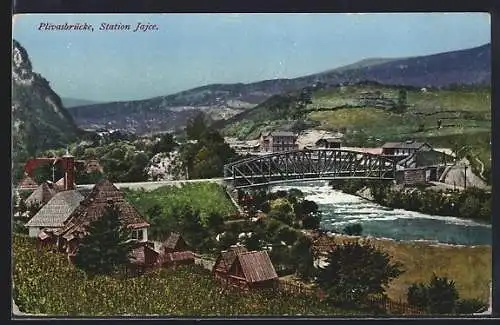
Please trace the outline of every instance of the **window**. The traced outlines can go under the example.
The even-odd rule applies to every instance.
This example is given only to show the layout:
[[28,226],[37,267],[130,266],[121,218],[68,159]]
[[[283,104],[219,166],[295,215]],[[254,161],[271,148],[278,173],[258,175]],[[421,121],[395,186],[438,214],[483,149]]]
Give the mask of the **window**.
[[139,240],[139,241],[143,240],[143,230],[141,229],[135,229],[137,230],[132,230],[131,238],[134,239]]

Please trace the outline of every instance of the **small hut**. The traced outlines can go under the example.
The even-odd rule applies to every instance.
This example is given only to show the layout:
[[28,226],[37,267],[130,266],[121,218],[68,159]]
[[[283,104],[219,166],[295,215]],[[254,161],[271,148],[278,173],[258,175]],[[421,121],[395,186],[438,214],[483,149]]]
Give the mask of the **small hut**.
[[25,202],[27,206],[30,206],[38,204],[38,205],[42,206],[49,202],[51,199],[57,192],[52,183],[47,182],[43,182],[40,186],[38,186],[36,190],[32,192]]
[[195,263],[194,254],[192,251],[177,251],[175,252],[167,253],[162,256],[162,266],[165,267],[173,267],[173,268],[184,265],[190,265]]
[[215,262],[212,272],[215,278],[219,280],[225,281],[230,268],[236,259],[238,254],[249,252],[244,246],[233,245],[227,250],[222,251]]
[[129,265],[127,271],[136,274],[141,274],[160,265],[160,252],[158,252],[149,246],[143,243],[141,243],[130,252]]
[[270,259],[266,251],[253,251],[242,253],[237,255],[235,260],[227,273],[227,283],[232,286],[238,287],[245,290],[260,288],[275,288],[278,283],[278,276]]
[[174,252],[179,252],[191,250],[189,246],[180,234],[172,232],[168,238],[163,244],[162,247],[163,249],[163,253],[166,254]]

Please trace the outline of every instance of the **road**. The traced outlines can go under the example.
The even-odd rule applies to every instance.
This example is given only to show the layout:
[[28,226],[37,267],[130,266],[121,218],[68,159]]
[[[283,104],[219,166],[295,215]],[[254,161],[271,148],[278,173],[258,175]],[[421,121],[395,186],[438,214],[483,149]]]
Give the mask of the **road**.
[[[208,182],[213,183],[222,184],[224,180],[223,178],[215,178],[211,179],[204,179],[182,180],[167,181],[145,182],[123,183],[113,183],[118,188],[143,189],[147,191],[151,191],[160,187],[167,186],[180,186],[184,184],[191,183]],[[96,184],[83,184],[81,185],[77,185],[77,189],[92,189]]]

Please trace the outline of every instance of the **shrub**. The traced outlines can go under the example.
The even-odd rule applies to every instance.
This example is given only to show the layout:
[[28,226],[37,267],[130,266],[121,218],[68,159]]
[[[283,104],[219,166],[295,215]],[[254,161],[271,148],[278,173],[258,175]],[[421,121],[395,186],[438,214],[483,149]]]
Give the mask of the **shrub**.
[[318,284],[327,294],[328,300],[339,303],[362,303],[371,295],[383,295],[385,291],[384,287],[388,285],[390,281],[396,278],[404,272],[401,268],[403,266],[398,262],[391,263],[391,257],[385,252],[379,250],[374,246],[369,243],[348,242],[338,246],[334,250],[330,252],[327,259],[328,265],[324,268],[320,269],[317,280]]
[[355,224],[347,225],[343,230],[343,231],[346,235],[355,236],[360,236],[362,233],[363,229],[361,224],[357,223]]
[[459,314],[471,314],[485,311],[488,307],[488,305],[478,299],[461,299],[457,301],[456,306],[456,312]]

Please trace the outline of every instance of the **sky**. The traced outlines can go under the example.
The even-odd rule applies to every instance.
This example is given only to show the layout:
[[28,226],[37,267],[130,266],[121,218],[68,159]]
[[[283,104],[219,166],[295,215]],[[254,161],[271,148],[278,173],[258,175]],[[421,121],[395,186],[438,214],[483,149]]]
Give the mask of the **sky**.
[[[136,100],[166,95],[212,83],[246,83],[277,78],[293,78],[328,70],[368,58],[409,57],[470,48],[490,43],[490,16],[486,13],[424,13],[354,14],[178,14],[26,14],[13,16],[13,36],[27,51],[34,69],[48,80],[53,89],[62,97],[99,101]],[[44,24],[85,23],[93,26],[95,31],[80,31],[38,30]],[[131,30],[99,30],[101,23],[116,24],[130,24]],[[155,30],[133,32],[138,23],[157,25]]]

